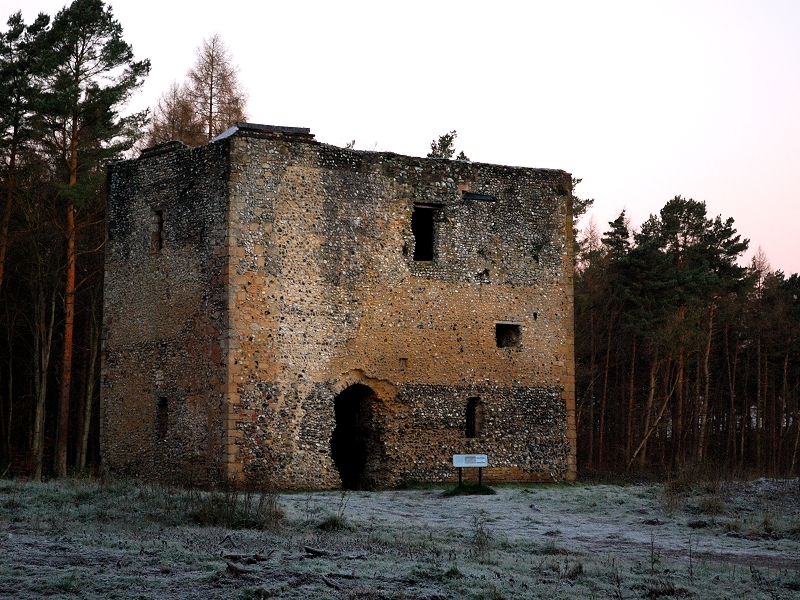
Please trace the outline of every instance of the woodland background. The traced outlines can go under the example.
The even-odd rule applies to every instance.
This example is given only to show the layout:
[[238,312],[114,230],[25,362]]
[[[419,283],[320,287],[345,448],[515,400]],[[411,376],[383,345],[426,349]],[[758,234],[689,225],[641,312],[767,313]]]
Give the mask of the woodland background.
[[[196,50],[196,61],[182,82],[175,81],[150,112],[127,114],[124,106],[149,74],[149,61],[137,61],[109,7],[100,0],[76,0],[52,18],[44,14],[28,25],[16,13],[0,36],[0,191],[3,209],[0,225],[0,475],[56,476],[96,470],[99,466],[98,413],[106,165],[151,145],[175,139],[200,145],[246,117],[246,98],[230,53],[218,35],[208,36]],[[705,203],[676,196],[638,228],[631,225],[623,214],[603,228],[591,222],[576,237],[575,305],[579,467],[581,471],[628,472],[657,476],[688,467],[757,474],[784,475],[800,473],[800,276],[771,270],[767,259],[760,251],[746,268],[738,264],[749,243],[737,235],[732,218],[707,216]],[[431,142],[431,156],[453,157],[455,130]],[[593,201],[574,197],[576,222]]]

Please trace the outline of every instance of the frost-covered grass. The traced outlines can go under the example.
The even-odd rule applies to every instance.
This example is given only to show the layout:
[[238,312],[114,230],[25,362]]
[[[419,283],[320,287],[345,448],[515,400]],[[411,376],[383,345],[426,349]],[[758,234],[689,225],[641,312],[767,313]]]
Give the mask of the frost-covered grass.
[[284,494],[238,494],[228,491],[204,492],[126,482],[105,484],[84,480],[66,480],[41,484],[0,479],[0,598],[429,598],[771,598],[800,597],[800,483],[796,480],[653,485],[541,485],[497,487],[497,495],[442,497],[443,488],[374,492],[323,492]]

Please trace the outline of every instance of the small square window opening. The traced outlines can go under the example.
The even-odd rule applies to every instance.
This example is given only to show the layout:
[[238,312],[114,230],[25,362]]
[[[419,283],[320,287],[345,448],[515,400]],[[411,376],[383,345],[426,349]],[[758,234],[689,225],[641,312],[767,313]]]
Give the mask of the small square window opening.
[[496,323],[496,345],[501,348],[508,347],[518,347],[522,345],[522,336],[521,325],[517,323]]

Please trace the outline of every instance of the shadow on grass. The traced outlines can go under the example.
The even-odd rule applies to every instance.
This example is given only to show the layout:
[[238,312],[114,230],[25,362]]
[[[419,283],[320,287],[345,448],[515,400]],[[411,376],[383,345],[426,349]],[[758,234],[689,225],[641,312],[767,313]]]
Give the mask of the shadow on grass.
[[479,487],[477,483],[471,482],[464,482],[462,485],[445,491],[442,494],[443,497],[450,497],[466,495],[495,495],[496,491],[492,487],[485,485]]

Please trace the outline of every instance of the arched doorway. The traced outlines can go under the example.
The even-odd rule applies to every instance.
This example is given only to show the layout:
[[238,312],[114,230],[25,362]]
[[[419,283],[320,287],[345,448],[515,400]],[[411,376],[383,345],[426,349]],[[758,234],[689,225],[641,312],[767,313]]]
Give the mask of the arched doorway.
[[369,487],[365,473],[370,457],[374,450],[377,435],[373,423],[373,407],[376,396],[371,388],[362,384],[352,384],[334,398],[335,421],[336,425],[331,438],[331,452],[333,461],[340,475],[343,489],[364,489]]

